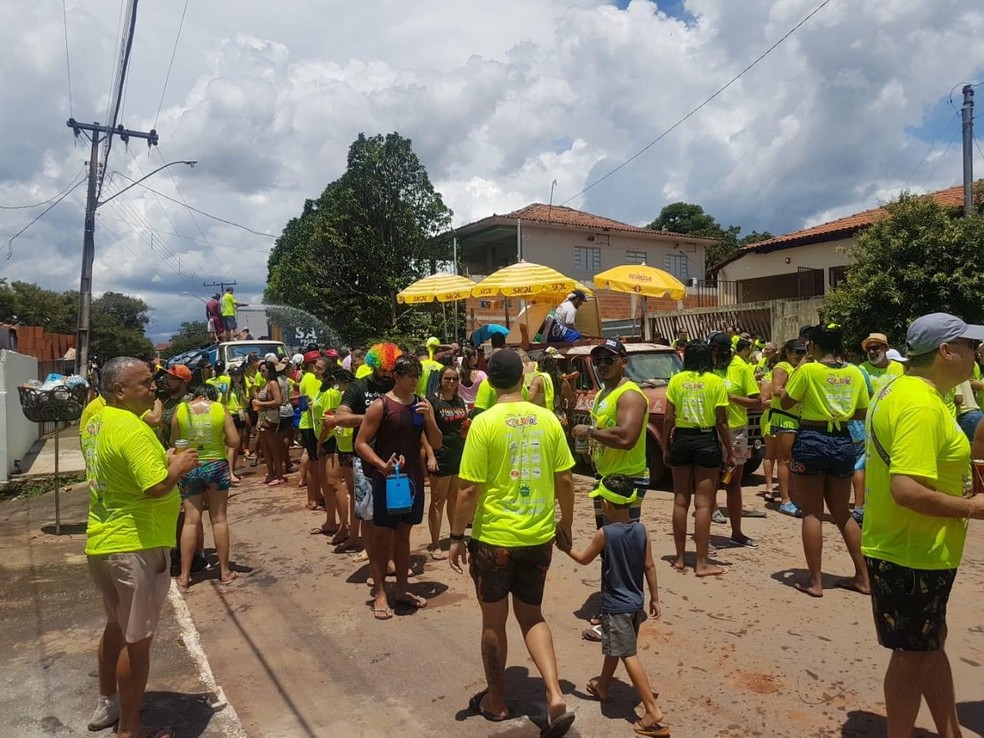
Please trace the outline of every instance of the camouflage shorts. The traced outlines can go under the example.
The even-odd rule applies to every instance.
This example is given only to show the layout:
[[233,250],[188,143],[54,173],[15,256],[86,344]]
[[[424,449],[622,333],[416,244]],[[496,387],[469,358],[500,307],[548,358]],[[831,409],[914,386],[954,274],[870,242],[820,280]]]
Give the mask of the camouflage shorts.
[[871,598],[878,640],[883,647],[903,651],[934,651],[942,648],[946,633],[946,607],[957,569],[925,570],[909,568],[883,560],[865,557],[871,583]]

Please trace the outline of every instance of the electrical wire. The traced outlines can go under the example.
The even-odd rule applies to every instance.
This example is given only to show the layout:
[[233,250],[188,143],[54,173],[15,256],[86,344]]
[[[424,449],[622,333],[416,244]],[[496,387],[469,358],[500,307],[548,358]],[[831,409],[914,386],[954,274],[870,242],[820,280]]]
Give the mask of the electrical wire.
[[122,221],[138,238],[148,245],[158,260],[166,265],[173,271],[191,284],[197,285],[203,279],[200,274],[187,266],[181,264],[181,258],[162,243],[158,244],[160,250],[155,250],[153,239],[141,231],[141,227],[130,221],[122,208],[117,206],[117,200],[109,204],[117,213],[123,216]]
[[945,140],[951,129],[958,118],[951,117],[942,131],[935,139],[933,143],[923,158],[910,173],[902,187],[907,187],[912,178],[916,173],[936,150],[944,139]]
[[[190,216],[205,243],[213,257],[218,261],[220,259],[212,247],[204,231],[198,221],[193,210],[190,209],[186,200],[180,188],[176,179],[170,169],[166,170],[170,177],[177,193],[182,203],[188,210]],[[167,163],[163,154],[158,146],[157,153],[163,165]]]
[[820,4],[781,37],[765,51],[724,85],[672,125],[661,133],[653,140],[622,163],[585,187],[579,192],[563,201],[559,205],[564,205],[581,196],[619,171],[638,158],[665,137],[701,110],[730,87],[764,59],[831,2],[831,0],[824,0]]
[[954,142],[955,138],[954,136],[948,143],[941,156],[937,159],[929,173],[922,184],[922,188],[925,189],[935,173],[935,172],[939,165],[946,157]]
[[63,0],[63,9],[64,31],[65,47],[68,84],[68,94],[70,106],[70,116],[74,118],[74,113],[72,91],[71,66],[70,64],[69,41],[67,11],[67,0]]
[[25,226],[12,236],[7,242],[7,247],[8,251],[6,259],[10,260],[13,254],[12,244],[14,240],[25,232],[52,209],[56,206],[77,188],[85,180],[81,179],[45,209]]
[[154,128],[156,130],[161,111],[164,103],[166,91],[174,62],[183,25],[188,7],[189,0],[185,0],[185,2],[174,43],[160,99],[158,111],[155,117]]
[[[219,248],[257,253],[269,255],[269,249],[256,249],[210,240],[212,246]],[[158,234],[176,236],[186,241],[190,241],[198,243],[206,243],[201,239],[179,233],[158,228],[148,228],[148,230]],[[102,217],[112,220],[120,221],[121,219],[111,216],[103,215]]]
[[64,189],[47,200],[37,203],[26,205],[18,205],[14,206],[0,205],[0,210],[12,210],[31,209],[45,205],[51,202],[69,190],[76,184],[79,177],[84,175],[85,169],[84,164],[80,171]]
[[115,173],[133,183],[165,199],[180,205],[185,205],[189,210],[209,218],[251,233],[255,235],[273,239],[279,238],[276,235],[255,230],[245,225],[222,218],[181,202],[169,196],[155,190],[143,183],[137,181],[118,171]]
[[124,25],[125,29],[120,51],[120,59],[111,95],[110,110],[108,117],[108,130],[105,137],[102,165],[97,187],[97,199],[101,199],[102,187],[108,165],[108,159],[112,148],[113,132],[117,125],[125,87],[126,75],[132,49],[136,20],[136,0],[128,0],[127,21]]

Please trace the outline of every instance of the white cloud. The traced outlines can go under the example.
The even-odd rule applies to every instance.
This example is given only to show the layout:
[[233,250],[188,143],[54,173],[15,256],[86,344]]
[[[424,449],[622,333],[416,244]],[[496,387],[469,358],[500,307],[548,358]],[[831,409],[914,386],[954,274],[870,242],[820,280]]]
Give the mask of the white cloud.
[[[816,5],[816,0],[687,0],[692,24],[659,14],[648,0],[633,0],[624,12],[600,0],[502,0],[496,3],[442,0],[410,6],[390,0],[361,4],[288,0],[273,4],[218,1],[190,5],[158,125],[164,158],[201,160],[196,170],[174,167],[156,176],[148,184],[163,193],[262,231],[275,233],[344,168],[348,145],[360,132],[408,135],[459,224],[547,199],[556,178],[555,203],[564,202],[642,148],[766,49]],[[903,185],[933,189],[957,183],[959,170],[959,125],[954,125],[913,182],[908,180],[932,143],[910,133],[958,81],[975,80],[984,68],[984,47],[973,42],[984,30],[984,11],[976,0],[876,3],[835,0],[745,77],[631,164],[569,204],[629,222],[648,223],[664,204],[680,199],[700,203],[723,223],[780,232],[875,205]],[[136,187],[99,212],[95,287],[141,295],[154,307],[155,331],[167,335],[182,320],[199,318],[201,304],[183,291],[204,295],[203,280],[235,279],[244,298],[254,302],[263,290],[270,241],[197,215],[197,224],[184,208]],[[0,127],[11,133],[0,144],[0,205],[19,204],[52,197],[78,172],[89,152],[83,142],[72,148],[60,1],[14,0],[0,31]],[[75,118],[84,121],[104,119],[117,43],[118,6],[68,2]],[[84,187],[14,243],[14,257],[0,263],[0,277],[33,280],[55,289],[77,288]],[[136,130],[153,126],[181,9],[170,3],[141,4],[123,122]],[[131,155],[116,142],[109,166],[136,180],[162,162],[134,140]],[[11,235],[37,212],[2,210],[0,234]],[[107,193],[127,184],[117,175]]]

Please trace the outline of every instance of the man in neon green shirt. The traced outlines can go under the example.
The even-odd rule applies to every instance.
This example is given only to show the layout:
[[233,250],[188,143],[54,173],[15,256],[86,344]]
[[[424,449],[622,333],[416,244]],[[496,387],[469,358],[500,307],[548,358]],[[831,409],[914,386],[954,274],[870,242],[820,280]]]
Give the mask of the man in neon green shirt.
[[[531,655],[543,678],[548,698],[546,735],[562,737],[574,722],[574,714],[568,711],[559,682],[551,631],[541,612],[545,581],[555,543],[563,552],[571,549],[574,495],[572,472],[574,461],[559,421],[551,411],[522,400],[523,364],[517,352],[503,349],[489,360],[489,380],[498,393],[497,403],[473,421],[466,440],[459,475],[464,483],[459,491],[451,532],[450,565],[459,574],[462,562],[469,564],[482,612],[482,657],[489,686],[472,697],[469,708],[494,722],[510,717],[505,705],[506,624],[512,595],[512,607]],[[463,532],[472,518],[472,539],[466,552]],[[555,500],[560,506],[560,524],[555,526]]]
[[141,416],[153,407],[155,396],[154,376],[145,362],[128,356],[108,360],[101,375],[106,407],[90,416],[81,433],[90,498],[85,547],[90,573],[101,595],[107,619],[98,650],[98,663],[100,698],[88,729],[101,730],[118,721],[118,736],[129,738],[146,735],[148,729],[140,724],[140,710],[149,668],[151,643],[170,584],[170,549],[175,545],[175,532],[180,500],[175,488],[179,479],[197,466],[197,453],[192,449],[179,454],[165,450]]
[[878,392],[885,384],[904,374],[904,367],[902,363],[888,356],[889,346],[887,336],[882,333],[872,333],[861,342],[862,349],[867,355],[867,360],[859,365],[866,372],[871,379],[873,394]]
[[221,309],[222,319],[224,326],[224,337],[226,341],[231,341],[238,327],[237,322],[237,307],[247,306],[247,303],[241,303],[236,300],[234,294],[234,288],[231,286],[227,288],[221,300]]
[[[728,516],[732,531],[731,541],[742,546],[757,548],[757,542],[743,533],[741,529],[742,516],[766,517],[764,513],[757,510],[743,512],[742,491],[741,486],[744,464],[750,457],[748,435],[748,410],[760,407],[760,390],[751,366],[740,357],[733,354],[732,341],[725,334],[715,333],[708,339],[715,355],[715,374],[723,379],[729,396],[728,421],[732,440],[733,466],[730,471],[730,480],[726,469],[721,481],[726,488]],[[715,510],[711,520],[722,523],[720,510]]]
[[975,350],[984,338],[984,326],[967,324],[952,315],[937,313],[917,318],[908,328],[909,373],[892,381],[877,394],[868,413],[866,503],[861,546],[871,580],[873,614],[879,643],[892,651],[884,683],[888,736],[910,736],[924,695],[940,736],[959,736],[952,672],[944,647],[947,629],[945,618],[948,597],[962,557],[968,518],[984,519],[984,495],[965,496],[970,468],[970,444],[943,404],[941,396],[971,376]]

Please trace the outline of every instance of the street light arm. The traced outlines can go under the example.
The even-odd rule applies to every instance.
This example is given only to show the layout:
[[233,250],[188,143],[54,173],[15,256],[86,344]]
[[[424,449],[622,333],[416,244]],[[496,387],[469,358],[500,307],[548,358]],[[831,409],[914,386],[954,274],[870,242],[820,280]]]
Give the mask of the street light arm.
[[107,199],[97,203],[96,208],[103,206],[128,190],[139,184],[162,170],[174,165],[183,164],[193,167],[198,163],[197,160],[181,160],[170,162],[163,165],[148,174],[133,182],[129,185],[121,190],[115,193]]

